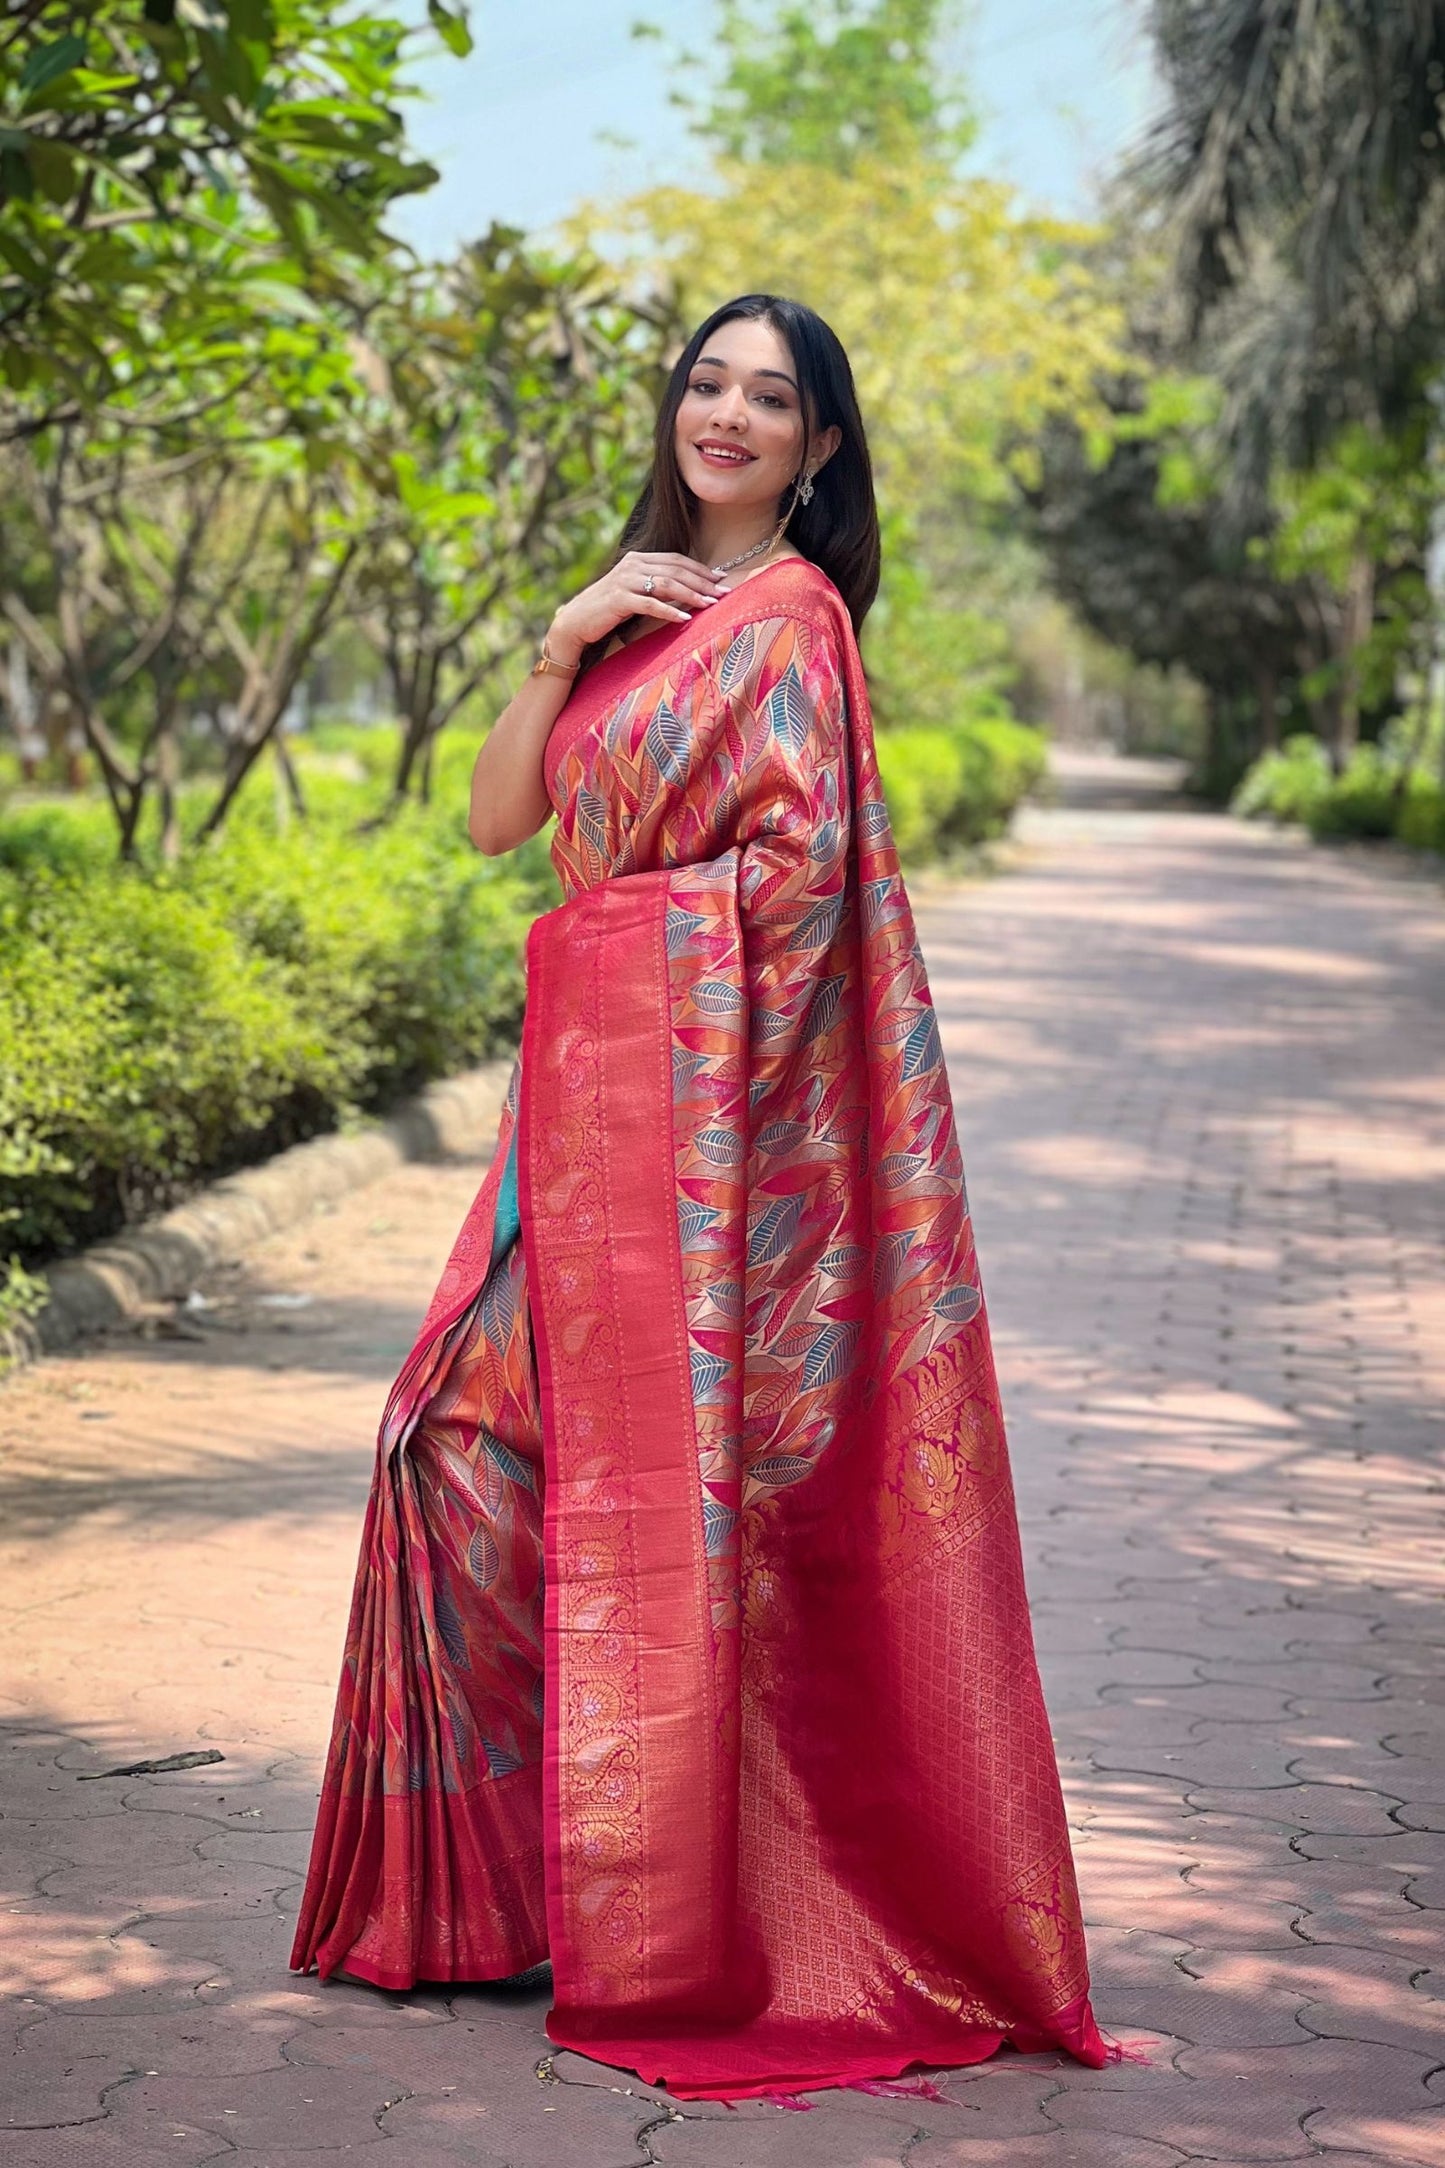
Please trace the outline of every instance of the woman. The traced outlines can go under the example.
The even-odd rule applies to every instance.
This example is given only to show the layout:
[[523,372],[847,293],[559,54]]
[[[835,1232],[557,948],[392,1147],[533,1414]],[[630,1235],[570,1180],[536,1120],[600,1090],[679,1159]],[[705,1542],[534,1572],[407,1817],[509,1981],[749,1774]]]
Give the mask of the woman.
[[829,328],[799,304],[753,295],[715,312],[687,345],[661,406],[654,466],[613,569],[557,611],[536,666],[478,756],[470,832],[484,852],[506,851],[558,813],[553,855],[568,900],[531,930],[524,1042],[497,1153],[385,1415],[322,1805],[293,1961],[391,1986],[504,1977],[552,1958],[551,2039],[697,2098],[883,2080],[915,2064],[964,2065],[1008,2042],[1100,2063],[1069,1847],[1032,1647],[1002,1426],[938,1033],[878,781],[855,633],[878,586],[878,533],[867,450],[846,357]]

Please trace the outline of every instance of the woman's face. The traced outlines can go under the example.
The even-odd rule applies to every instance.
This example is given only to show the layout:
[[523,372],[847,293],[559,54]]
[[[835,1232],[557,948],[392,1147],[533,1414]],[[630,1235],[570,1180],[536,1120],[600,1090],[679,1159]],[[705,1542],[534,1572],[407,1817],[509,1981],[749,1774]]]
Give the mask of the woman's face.
[[755,508],[769,518],[799,473],[804,443],[804,418],[793,358],[776,330],[764,321],[735,318],[711,334],[693,367],[676,417],[675,452],[682,479],[698,500],[720,509],[739,511]]

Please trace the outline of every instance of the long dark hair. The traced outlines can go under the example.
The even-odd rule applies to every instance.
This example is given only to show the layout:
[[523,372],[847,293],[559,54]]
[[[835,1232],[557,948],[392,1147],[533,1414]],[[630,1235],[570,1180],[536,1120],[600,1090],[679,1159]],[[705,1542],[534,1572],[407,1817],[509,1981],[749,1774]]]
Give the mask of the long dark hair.
[[849,361],[843,346],[829,325],[804,303],[757,292],[736,299],[715,310],[692,335],[674,367],[657,418],[652,471],[624,527],[618,550],[692,552],[697,501],[679,473],[675,450],[675,421],[695,363],[718,328],[742,318],[767,322],[785,342],[797,371],[804,424],[803,466],[815,436],[834,425],[842,432],[838,449],[816,475],[811,503],[796,502],[785,533],[788,540],[832,580],[848,609],[856,634],[877,593],[880,570],[880,538],[870,458]]

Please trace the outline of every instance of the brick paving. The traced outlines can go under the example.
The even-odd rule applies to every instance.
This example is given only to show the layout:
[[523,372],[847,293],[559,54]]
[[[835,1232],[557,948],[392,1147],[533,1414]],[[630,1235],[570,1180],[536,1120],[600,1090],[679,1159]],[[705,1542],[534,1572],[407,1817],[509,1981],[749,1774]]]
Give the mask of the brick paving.
[[[992,883],[920,893],[920,918],[945,1030],[1005,1380],[1040,1644],[1077,1842],[1102,2021],[1148,2056],[1093,2075],[1048,2058],[1006,2058],[945,2080],[946,2101],[835,2093],[804,2115],[768,2105],[685,2107],[568,2054],[543,2069],[542,1994],[517,1989],[400,1994],[290,1979],[285,1967],[379,1406],[478,1175],[476,1166],[409,1167],[214,1278],[199,1306],[16,1378],[0,1391],[0,1696],[5,2056],[0,2157],[10,2167],[322,2168],[345,2157],[419,2168],[1144,2168],[1329,2159],[1339,2168],[1445,2164],[1445,1627],[1440,1455],[1445,1353],[1445,912],[1438,886],[1151,799],[1143,772],[1074,760],[1063,806],[1029,815],[1012,871]],[[167,1776],[78,1781],[115,1764],[214,1746],[224,1762]]]

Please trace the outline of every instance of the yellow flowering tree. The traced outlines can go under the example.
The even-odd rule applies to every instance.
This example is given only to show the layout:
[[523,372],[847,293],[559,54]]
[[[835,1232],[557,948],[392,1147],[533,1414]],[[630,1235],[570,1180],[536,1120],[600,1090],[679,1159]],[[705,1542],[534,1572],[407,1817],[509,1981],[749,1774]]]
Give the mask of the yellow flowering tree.
[[690,190],[658,188],[583,216],[588,232],[621,234],[634,254],[677,279],[687,312],[697,317],[734,293],[773,289],[810,303],[836,328],[852,359],[877,465],[884,514],[911,520],[959,494],[989,503],[1009,497],[1011,475],[1036,479],[1032,438],[1060,415],[1107,434],[1113,419],[1098,392],[1102,377],[1123,365],[1124,312],[1090,271],[1089,253],[1098,229],[1028,211],[1010,187],[959,169],[976,127],[938,52],[954,12],[949,0],[825,0],[766,8],[722,0],[712,76],[702,97],[682,97],[711,156],[710,184]]
[[964,170],[977,123],[942,58],[956,0],[720,0],[716,39],[705,63],[684,54],[680,82],[702,82],[702,92],[679,91],[712,168],[693,189],[657,188],[580,214],[580,235],[593,246],[618,247],[677,288],[683,316],[695,321],[732,294],[771,289],[808,302],[833,325],[851,357],[875,462],[885,537],[883,586],[866,641],[879,722],[999,721],[1016,671],[1005,616],[1042,577],[1018,530],[1018,489],[1038,487],[1042,433],[1059,419],[1075,423],[1102,457],[1115,429],[1105,389],[1127,367],[1125,310],[1095,268],[1101,230],[1030,210],[1009,186]]
[[842,170],[812,161],[758,167],[728,158],[716,164],[716,190],[646,192],[595,222],[617,226],[678,280],[687,313],[696,317],[734,293],[771,289],[806,301],[831,323],[850,354],[870,435],[885,513],[914,516],[959,493],[988,502],[1007,496],[1011,475],[1035,479],[1034,438],[1049,419],[1065,415],[1086,428],[1107,431],[1111,418],[1097,387],[1122,362],[1123,312],[1100,292],[1086,262],[1093,229],[1026,212],[1001,183],[958,176],[915,148],[912,155],[869,158]]

